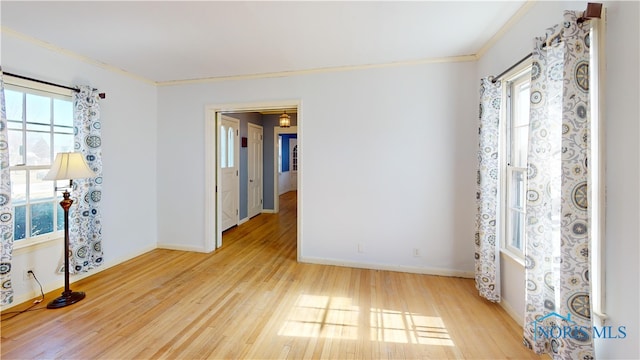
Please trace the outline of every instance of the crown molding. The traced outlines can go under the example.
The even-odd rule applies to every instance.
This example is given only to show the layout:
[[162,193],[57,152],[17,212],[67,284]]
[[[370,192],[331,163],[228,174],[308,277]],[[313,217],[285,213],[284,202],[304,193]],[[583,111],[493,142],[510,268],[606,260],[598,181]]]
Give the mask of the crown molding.
[[518,22],[520,21],[525,14],[527,14],[537,1],[538,0],[527,0],[517,11],[496,33],[477,51],[475,55],[477,61],[499,40]]
[[157,82],[157,86],[168,86],[205,83],[239,80],[270,78],[295,76],[313,74],[360,70],[395,67],[412,66],[426,64],[477,61],[477,55],[463,55],[437,58],[428,58],[408,61],[374,64],[330,67],[313,69],[265,73],[243,75],[225,76],[183,80],[163,81]]
[[5,26],[0,26],[0,32],[21,40],[43,48],[89,64],[94,65],[109,71],[152,85],[158,85],[155,81],[146,78],[105,63],[96,60],[52,44],[24,34],[14,30]]

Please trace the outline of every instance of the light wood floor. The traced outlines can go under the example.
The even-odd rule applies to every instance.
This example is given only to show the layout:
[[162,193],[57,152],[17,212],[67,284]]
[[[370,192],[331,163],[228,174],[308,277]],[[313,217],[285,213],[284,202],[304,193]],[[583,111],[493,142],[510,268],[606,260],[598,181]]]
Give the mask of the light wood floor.
[[[539,358],[525,349],[521,342],[521,329],[500,307],[479,298],[472,280],[403,273],[296,263],[296,192],[281,196],[281,214],[263,214],[224,234],[224,247],[214,253],[206,254],[166,250],[156,250],[72,284],[72,290],[87,292],[86,300],[62,309],[27,312],[1,322],[1,359],[241,359],[301,359],[305,358],[344,359],[445,359],[449,358],[520,359]],[[59,295],[59,290],[46,295],[45,303]],[[10,310],[29,307],[28,303]]]

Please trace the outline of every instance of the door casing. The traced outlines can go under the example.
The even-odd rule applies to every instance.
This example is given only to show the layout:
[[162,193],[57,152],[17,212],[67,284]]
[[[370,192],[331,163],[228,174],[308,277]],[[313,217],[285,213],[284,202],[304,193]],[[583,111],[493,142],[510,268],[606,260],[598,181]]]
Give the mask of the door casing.
[[[220,183],[220,171],[217,160],[218,155],[217,148],[217,131],[222,113],[245,112],[297,108],[297,118],[298,126],[289,129],[295,128],[298,135],[298,144],[301,149],[303,145],[302,108],[302,100],[284,100],[278,101],[243,103],[214,104],[205,106],[205,207],[204,212],[205,220],[204,225],[205,229],[204,252],[212,252],[222,244],[222,238],[220,208],[220,200],[217,190]],[[303,153],[299,151],[298,156],[300,163],[298,170],[297,223],[297,259],[301,259],[301,250],[303,242],[303,191],[304,187],[303,178]],[[274,206],[278,208],[278,196],[274,196]],[[274,177],[277,185],[277,169],[274,165]],[[277,163],[277,145],[274,145],[275,155],[275,163]],[[274,134],[278,133],[280,127],[274,127]],[[274,194],[278,195],[276,187]],[[275,138],[277,143],[277,134]]]

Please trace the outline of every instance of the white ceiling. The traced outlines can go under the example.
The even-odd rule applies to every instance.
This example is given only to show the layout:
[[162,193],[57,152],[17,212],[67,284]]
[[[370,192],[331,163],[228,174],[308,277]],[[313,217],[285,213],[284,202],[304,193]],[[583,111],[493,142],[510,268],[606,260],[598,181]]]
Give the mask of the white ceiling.
[[1,27],[48,43],[92,60],[115,67],[157,83],[172,81],[310,70],[349,66],[373,65],[477,54],[483,47],[523,5],[526,1],[438,1],[380,2],[360,1],[352,2],[330,1],[311,2],[177,1],[73,1],[69,2],[49,1],[39,2],[2,0],[1,5]]

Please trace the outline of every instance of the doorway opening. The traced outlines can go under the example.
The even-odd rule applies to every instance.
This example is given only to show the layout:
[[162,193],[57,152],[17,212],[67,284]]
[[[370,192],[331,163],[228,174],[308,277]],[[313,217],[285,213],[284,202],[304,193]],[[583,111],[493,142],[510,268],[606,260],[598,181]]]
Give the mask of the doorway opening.
[[[297,188],[296,204],[297,224],[297,259],[300,259],[302,211],[303,169],[302,163],[303,151],[303,141],[302,134],[298,132],[301,127],[300,100],[263,103],[212,105],[206,107],[205,142],[205,245],[208,253],[223,246],[223,238],[222,233],[225,229],[223,214],[223,182],[224,169],[222,165],[222,141],[221,134],[223,117],[241,118],[248,113],[261,114],[264,120],[262,124],[240,120],[239,139],[236,143],[240,145],[238,177],[239,189],[239,200],[237,225],[241,225],[252,217],[261,213],[278,213],[280,200],[277,186],[278,172],[277,162],[278,134],[285,133],[297,133],[297,142],[296,155],[297,159],[295,180]],[[280,128],[277,123],[278,116],[285,110],[290,114],[295,114],[296,125],[289,128]],[[250,170],[248,166],[249,154],[255,158],[262,158],[262,164],[257,164]],[[253,150],[249,149],[253,142]]]
[[[282,128],[278,127],[274,128],[274,157],[280,164],[274,173],[274,193],[279,195],[290,190],[298,188],[298,165],[299,161],[297,152],[298,132],[298,126],[290,126],[292,127]],[[283,150],[289,153],[285,160],[288,164],[287,169],[287,174],[283,175],[282,167],[283,157]],[[273,212],[279,213],[279,196],[274,196],[274,201]],[[295,135],[295,142],[291,141],[293,138],[282,135]],[[293,151],[295,148],[295,158],[293,160]],[[289,142],[288,146],[282,140]],[[295,160],[295,167],[293,162]]]

